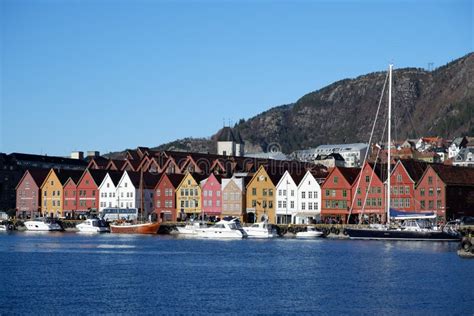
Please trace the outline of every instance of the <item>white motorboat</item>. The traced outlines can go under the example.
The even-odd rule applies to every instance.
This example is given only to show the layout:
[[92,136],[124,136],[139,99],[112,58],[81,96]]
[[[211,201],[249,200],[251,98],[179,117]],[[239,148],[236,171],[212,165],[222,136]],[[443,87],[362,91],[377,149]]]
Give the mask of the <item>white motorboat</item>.
[[296,238],[312,238],[321,237],[325,234],[321,231],[318,231],[315,226],[307,226],[306,231],[304,231],[296,233]]
[[1,224],[0,225],[0,231],[7,231],[8,229],[7,225]]
[[261,222],[255,223],[248,227],[243,228],[248,235],[248,238],[273,238],[278,236],[276,228],[275,228],[266,221]]
[[179,227],[181,226],[176,227],[177,233],[177,234],[185,236],[196,236],[197,234],[197,230],[201,229],[205,229],[208,228],[206,224],[205,223],[197,222],[192,222],[190,223],[189,223],[184,226]]
[[91,219],[88,219],[81,223],[75,226],[79,230],[79,232],[88,233],[93,233],[110,232],[110,229],[107,225],[105,221],[95,218]]
[[233,219],[231,220],[222,220],[218,222],[214,225],[206,228],[200,228],[196,230],[196,237],[202,238],[225,239],[241,239],[247,237],[247,233],[242,228],[238,219]]
[[38,218],[33,220],[27,221],[24,224],[26,227],[28,231],[62,231],[63,229],[61,225],[54,219],[50,218]]

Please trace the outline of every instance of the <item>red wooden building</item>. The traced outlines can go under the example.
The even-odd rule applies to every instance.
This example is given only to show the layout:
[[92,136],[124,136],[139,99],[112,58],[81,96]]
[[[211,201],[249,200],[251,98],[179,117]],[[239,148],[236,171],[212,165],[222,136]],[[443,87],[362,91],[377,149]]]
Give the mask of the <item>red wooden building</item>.
[[156,186],[154,190],[155,191],[154,198],[154,212],[164,221],[177,221],[176,196],[175,191],[178,186],[181,182],[184,177],[184,174],[168,174],[164,173],[161,177]]
[[103,180],[107,174],[107,170],[94,170],[86,169],[77,184],[76,193],[76,204],[77,206],[75,212],[77,214],[86,213],[92,211],[98,211],[99,205],[99,187]]
[[321,216],[323,220],[328,220],[330,219],[343,222],[347,222],[347,218],[351,206],[352,190],[356,179],[360,171],[360,168],[355,168],[335,167],[330,173],[321,187],[322,195],[322,205]]
[[420,205],[420,211],[429,211],[435,212],[441,221],[447,221],[465,216],[474,216],[474,168],[449,166],[440,164],[430,164],[423,175],[419,182],[415,193],[416,199]]
[[49,173],[49,169],[36,169],[31,170],[27,170],[19,182],[16,188],[16,217],[21,218],[35,218],[41,214],[41,193],[40,188]]
[[384,181],[387,177],[387,169],[385,165],[366,163],[355,180],[351,192],[352,193],[351,214],[357,216],[359,220],[368,220],[371,222],[386,222],[385,199],[385,194]]
[[416,199],[415,192],[416,186],[428,166],[428,164],[424,162],[413,160],[399,160],[396,164],[391,174],[391,208],[403,211],[420,211],[421,207],[420,202]]

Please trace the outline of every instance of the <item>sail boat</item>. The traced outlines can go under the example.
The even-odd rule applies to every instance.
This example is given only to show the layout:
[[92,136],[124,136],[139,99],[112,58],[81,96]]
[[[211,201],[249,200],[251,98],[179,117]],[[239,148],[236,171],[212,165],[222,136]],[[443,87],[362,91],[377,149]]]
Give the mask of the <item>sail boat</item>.
[[[391,141],[391,116],[392,82],[392,73],[393,65],[389,64],[389,81],[388,104],[388,117],[387,150],[388,154],[387,163],[387,178],[386,203],[387,225],[365,228],[346,228],[345,231],[351,239],[365,239],[388,240],[445,241],[459,241],[461,236],[457,233],[452,231],[436,230],[428,219],[436,217],[434,214],[430,215],[411,213],[404,213],[390,208],[391,194],[391,186],[390,182],[391,170],[391,151],[390,147]],[[403,219],[403,223],[398,227],[391,227],[390,223],[391,215],[399,214],[399,219]]]
[[134,223],[122,222],[124,223],[111,224],[110,227],[111,233],[134,234],[157,234],[159,228],[161,223],[160,221],[154,222],[150,221],[145,223],[143,219],[144,206],[143,173],[143,169],[140,172],[140,181],[139,185],[140,199],[141,220]]

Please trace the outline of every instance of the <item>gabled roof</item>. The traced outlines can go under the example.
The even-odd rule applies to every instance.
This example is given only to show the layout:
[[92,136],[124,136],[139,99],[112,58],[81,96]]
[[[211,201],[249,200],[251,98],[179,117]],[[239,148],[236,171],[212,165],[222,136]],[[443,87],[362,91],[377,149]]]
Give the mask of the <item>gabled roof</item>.
[[109,172],[106,170],[89,170],[89,172],[94,181],[97,186],[101,186],[100,185],[107,174]]
[[462,167],[450,166],[439,164],[432,164],[430,165],[436,173],[446,185],[461,185],[474,186],[474,168],[466,167]]
[[228,141],[237,143],[242,144],[243,142],[242,138],[239,131],[235,129],[233,129],[229,127],[224,127],[218,132],[217,137],[217,141]]
[[126,171],[131,181],[135,188],[140,188],[140,186],[141,176],[143,179],[143,188],[146,189],[154,189],[161,178],[162,174],[158,174],[144,173],[137,172],[131,171]]
[[70,179],[75,183],[77,184],[79,180],[82,176],[84,172],[85,171],[75,170],[74,170],[54,169],[54,171],[62,185],[66,184],[66,182]]
[[108,170],[107,172],[113,183],[115,187],[117,186],[120,181],[120,180],[122,177],[123,173],[122,171]]
[[174,188],[176,189],[179,185],[185,176],[184,174],[178,174],[174,173],[172,174],[167,174],[165,172],[159,182],[160,183],[164,177],[167,177]]
[[405,159],[401,159],[399,162],[402,164],[412,180],[416,183],[420,180],[423,175],[423,174],[428,166],[428,163],[420,161],[409,159],[403,160]]
[[38,187],[42,187],[41,186],[48,175],[50,170],[48,169],[27,169],[20,180],[17,185],[16,188],[17,189],[19,185],[20,185],[27,174],[31,174],[30,175],[33,179],[33,180]]
[[336,167],[344,177],[349,184],[352,185],[358,176],[360,172],[361,169],[359,168],[338,167],[337,167]]

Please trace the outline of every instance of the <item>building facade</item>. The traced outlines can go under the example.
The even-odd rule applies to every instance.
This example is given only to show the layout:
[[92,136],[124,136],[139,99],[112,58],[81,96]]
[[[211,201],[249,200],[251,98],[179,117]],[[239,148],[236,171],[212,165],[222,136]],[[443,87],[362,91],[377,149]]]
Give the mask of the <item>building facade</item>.
[[49,170],[43,169],[36,170],[27,170],[19,182],[16,188],[16,218],[34,218],[40,216],[41,212],[41,193],[40,188],[45,179],[49,172]]
[[297,212],[293,214],[292,223],[297,224],[307,224],[313,221],[317,221],[321,219],[321,208],[322,204],[321,191],[321,187],[311,172],[307,171],[304,176],[301,180],[298,185],[297,193],[298,201],[298,207]]
[[201,188],[201,204],[203,213],[208,216],[214,216],[216,217],[221,216],[222,210],[221,180],[220,176],[212,174],[206,179],[202,180],[200,184]]
[[168,174],[164,173],[155,188],[154,212],[164,221],[176,221],[178,218],[178,214],[176,206],[176,190],[179,185],[185,176],[181,174]]

